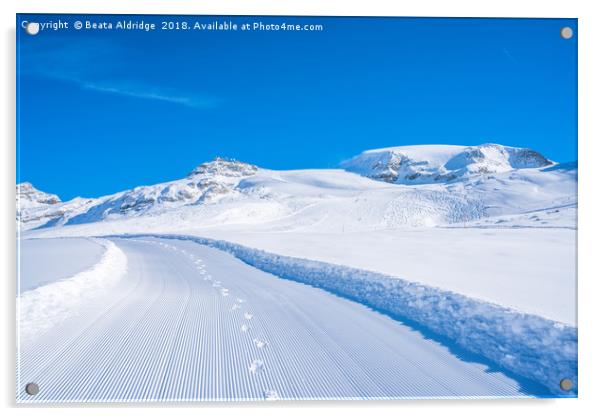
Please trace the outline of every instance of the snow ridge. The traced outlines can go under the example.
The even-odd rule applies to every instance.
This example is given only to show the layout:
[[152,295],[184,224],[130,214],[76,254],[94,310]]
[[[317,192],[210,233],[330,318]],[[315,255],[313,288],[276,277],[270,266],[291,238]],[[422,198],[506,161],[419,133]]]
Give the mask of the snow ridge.
[[311,285],[363,304],[396,318],[413,322],[452,341],[466,350],[486,358],[503,368],[547,387],[553,396],[568,395],[560,390],[559,380],[570,377],[577,392],[577,328],[557,322],[451,292],[378,273],[322,262],[278,255],[225,241],[181,235],[159,235],[145,234],[126,237],[158,237],[192,241],[228,252],[253,267],[283,278]]
[[[501,215],[514,215],[576,202],[576,165],[557,165],[532,150],[491,144],[471,147],[433,145],[409,146],[368,151],[343,164],[344,169],[312,169],[280,171],[262,169],[247,163],[220,158],[201,164],[184,178],[154,185],[142,186],[94,199],[76,198],[70,201],[53,203],[25,202],[17,207],[17,219],[21,231],[104,222],[128,224],[147,222],[139,232],[147,231],[149,224],[178,224],[174,232],[199,226],[265,223],[268,227],[295,229],[318,227],[321,231],[325,225],[333,230],[397,228],[411,226],[437,226],[468,222]],[[55,200],[36,194],[36,201]],[[22,184],[24,191],[33,187],[28,184]],[[570,216],[563,226],[570,222]]]
[[[226,198],[238,196],[238,192],[235,188],[241,179],[255,174],[258,168],[256,166],[233,160],[217,158],[215,160],[202,164],[192,171],[186,178],[169,182],[146,186],[140,186],[133,189],[104,197],[98,199],[96,204],[86,211],[76,214],[65,220],[66,225],[86,223],[127,216],[137,216],[147,214],[151,212],[181,208],[188,205],[200,205],[206,203],[214,203]],[[45,224],[50,227],[56,224]]]
[[381,149],[369,150],[342,163],[342,167],[347,170],[374,179],[390,183],[407,184],[447,183],[471,176],[507,172],[518,169],[539,168],[555,164],[537,152],[526,148],[518,148],[496,144],[483,144],[478,146],[432,145],[404,146]]
[[39,334],[44,332],[76,313],[79,307],[96,298],[100,292],[105,292],[116,284],[125,273],[127,269],[127,259],[124,253],[111,241],[99,239],[97,241],[104,246],[106,250],[99,262],[88,270],[78,273],[71,277],[19,294],[17,305],[17,312],[21,342],[27,343],[36,338]]
[[16,185],[16,193],[17,205],[23,207],[30,207],[44,204],[49,205],[56,204],[61,202],[60,198],[56,195],[43,192],[37,189],[29,182],[25,182]]

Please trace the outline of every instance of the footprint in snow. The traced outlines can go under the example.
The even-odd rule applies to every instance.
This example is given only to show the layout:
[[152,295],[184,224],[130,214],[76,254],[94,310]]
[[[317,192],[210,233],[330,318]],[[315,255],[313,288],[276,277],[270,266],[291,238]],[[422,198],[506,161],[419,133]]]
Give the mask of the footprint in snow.
[[245,324],[244,323],[241,327],[241,331],[244,332],[248,332],[250,330],[250,326]]
[[221,283],[220,281],[216,281],[211,285],[216,288],[221,287]]
[[245,312],[244,315],[245,319],[250,320],[253,318],[253,315],[248,312]]
[[277,400],[279,399],[279,395],[277,391],[273,390],[265,390],[264,393],[264,398],[269,401]]
[[265,341],[260,340],[256,338],[252,340],[253,341],[256,347],[259,348],[263,348],[269,344]]
[[236,304],[234,304],[231,308],[232,311],[239,309],[240,309],[240,305]]
[[249,371],[252,373],[250,374],[256,374],[261,371],[263,370],[264,365],[263,361],[259,359],[254,359],[249,367]]
[[225,288],[222,288],[221,291],[222,296],[227,297],[225,296],[229,296],[229,289]]
[[243,303],[246,301],[242,300],[244,299],[238,298],[235,300],[239,303]]

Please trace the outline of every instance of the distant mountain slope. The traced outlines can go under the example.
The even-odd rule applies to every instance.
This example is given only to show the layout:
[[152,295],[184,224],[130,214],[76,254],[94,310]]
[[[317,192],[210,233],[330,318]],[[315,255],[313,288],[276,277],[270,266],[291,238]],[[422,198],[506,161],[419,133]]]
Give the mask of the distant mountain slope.
[[[29,184],[19,185],[28,204],[21,204],[17,216],[22,230],[99,223],[110,224],[114,231],[148,231],[148,227],[170,231],[195,228],[236,226],[266,231],[356,231],[421,226],[446,226],[456,224],[463,226],[512,226],[515,221],[522,226],[551,226],[574,227],[576,203],[576,164],[557,165],[535,151],[496,145],[485,145],[473,147],[432,145],[403,147],[367,151],[343,164],[346,170],[328,169],[274,171],[237,161],[218,158],[197,167],[183,179],[147,186],[143,186],[95,199],[77,199],[61,203],[56,196],[39,192]],[[555,210],[548,215],[545,210]]]
[[56,195],[43,192],[37,189],[29,182],[24,182],[16,186],[16,201],[18,206],[22,208],[28,208],[51,205],[57,204],[61,202],[59,197]]
[[351,172],[357,173],[375,179],[391,183],[408,184],[417,184],[449,182],[476,174],[488,174],[506,172],[517,169],[534,168],[539,168],[552,165],[552,162],[539,153],[529,149],[512,147],[495,144],[484,144],[477,146],[433,145],[407,146],[370,150],[342,163],[342,167]]
[[57,195],[51,194],[38,190],[31,183],[26,182],[16,185],[16,204],[17,206],[16,219],[22,230],[34,228],[57,221],[91,204],[92,199],[76,198],[67,202],[62,202]]

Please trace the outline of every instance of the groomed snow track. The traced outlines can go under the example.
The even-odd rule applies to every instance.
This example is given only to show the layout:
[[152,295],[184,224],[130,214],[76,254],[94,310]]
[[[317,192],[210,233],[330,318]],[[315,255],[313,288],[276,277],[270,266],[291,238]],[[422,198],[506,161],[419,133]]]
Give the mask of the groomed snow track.
[[[181,235],[162,235],[162,238],[190,241],[216,248],[229,253],[255,268],[280,277],[313,286],[354,301],[374,309],[441,339],[445,344],[485,358],[514,374],[546,387],[551,397],[564,397],[577,395],[577,329],[573,326],[434,287],[405,280],[397,277],[339,265],[280,255],[221,240]],[[561,379],[570,379],[574,388],[568,392],[560,389]]]
[[[127,272],[110,295],[82,307],[77,314],[49,329],[34,340],[19,344],[17,400],[21,402],[112,402],[303,399],[373,399],[435,397],[517,397],[547,394],[537,385],[508,375],[495,366],[471,355],[457,352],[416,330],[364,306],[311,286],[280,278],[250,266],[228,253],[190,241],[146,237],[110,238],[127,256]],[[28,381],[40,385],[40,393],[29,397],[23,390]]]

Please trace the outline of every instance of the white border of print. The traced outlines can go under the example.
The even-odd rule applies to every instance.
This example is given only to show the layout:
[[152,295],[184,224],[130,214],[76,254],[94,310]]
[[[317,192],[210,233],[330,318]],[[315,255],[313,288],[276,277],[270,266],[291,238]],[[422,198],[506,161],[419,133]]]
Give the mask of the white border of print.
[[492,416],[528,412],[532,415],[544,414],[548,416],[574,414],[586,415],[602,407],[600,390],[601,360],[594,351],[602,351],[598,317],[602,316],[601,303],[602,285],[598,236],[602,231],[599,212],[602,201],[600,186],[602,182],[602,135],[600,111],[601,81],[602,65],[600,43],[602,39],[602,15],[593,1],[579,0],[566,1],[508,0],[483,1],[473,0],[424,0],[411,2],[378,0],[361,1],[341,0],[207,0],[200,2],[181,0],[143,2],[132,0],[90,0],[86,1],[60,0],[23,0],[1,2],[2,40],[2,90],[4,94],[0,102],[3,134],[0,165],[2,200],[0,204],[3,231],[0,249],[0,262],[3,266],[2,319],[0,389],[3,407],[8,408],[8,414],[80,415],[84,406],[88,414],[105,415],[109,406],[119,413],[154,415],[164,414],[166,410],[160,406],[121,405],[55,406],[43,409],[36,407],[16,407],[14,398],[15,338],[14,300],[16,267],[14,206],[15,155],[15,13],[96,13],[283,15],[434,16],[490,17],[579,17],[579,306],[580,398],[548,400],[457,400],[385,402],[329,402],[223,403],[170,405],[169,412],[192,414],[209,410],[213,414],[234,414],[263,415],[280,414],[303,415],[309,412],[319,415],[334,412],[344,412],[350,416],[373,412],[396,415],[415,412],[456,414],[481,416],[484,412]]

